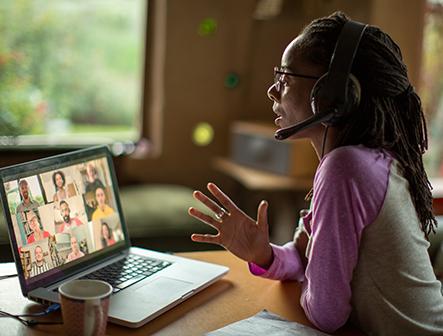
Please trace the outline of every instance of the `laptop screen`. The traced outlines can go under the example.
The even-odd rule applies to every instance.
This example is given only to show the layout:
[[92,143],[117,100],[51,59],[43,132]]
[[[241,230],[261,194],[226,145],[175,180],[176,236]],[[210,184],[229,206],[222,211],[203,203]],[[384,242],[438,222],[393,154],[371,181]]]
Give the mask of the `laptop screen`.
[[17,168],[2,170],[3,201],[7,206],[5,213],[9,218],[10,232],[17,264],[21,266],[25,282],[29,284],[47,274],[68,269],[104,252],[125,244],[125,232],[119,211],[120,207],[114,179],[105,151],[101,150],[93,156],[83,155],[61,155],[58,159],[40,160],[35,164],[29,163]]

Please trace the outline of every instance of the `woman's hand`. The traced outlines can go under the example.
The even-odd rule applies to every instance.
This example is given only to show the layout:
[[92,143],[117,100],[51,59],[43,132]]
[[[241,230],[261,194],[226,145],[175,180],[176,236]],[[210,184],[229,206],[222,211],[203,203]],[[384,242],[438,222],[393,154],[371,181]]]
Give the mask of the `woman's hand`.
[[294,236],[294,244],[299,254],[301,260],[305,270],[307,265],[308,261],[308,260],[306,256],[306,252],[307,246],[309,242],[309,237],[305,230],[300,230],[298,228]]
[[267,214],[268,202],[262,201],[258,208],[257,221],[255,221],[238,208],[234,202],[228,197],[213,183],[208,183],[207,188],[212,195],[219,201],[223,208],[210,198],[198,190],[193,193],[194,198],[201,202],[207,207],[215,213],[215,218],[205,214],[194,208],[189,208],[188,213],[199,220],[215,228],[219,232],[215,235],[207,234],[193,234],[191,237],[192,241],[218,244],[222,246],[238,257],[248,262],[252,262],[264,268],[268,268],[271,264],[273,260],[273,254],[269,239],[269,230],[267,218]]

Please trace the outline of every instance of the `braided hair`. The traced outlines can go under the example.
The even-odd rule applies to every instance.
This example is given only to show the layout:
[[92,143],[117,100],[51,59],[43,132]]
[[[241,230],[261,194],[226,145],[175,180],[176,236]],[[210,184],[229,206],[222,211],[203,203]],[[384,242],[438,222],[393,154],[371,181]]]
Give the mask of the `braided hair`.
[[[361,87],[361,98],[358,113],[352,113],[345,125],[338,129],[339,134],[335,147],[360,144],[372,148],[382,148],[390,152],[400,163],[403,170],[403,174],[409,183],[410,193],[419,219],[421,224],[421,228],[427,238],[431,232],[435,232],[437,223],[432,211],[432,203],[431,186],[424,169],[422,157],[428,145],[426,124],[419,96],[415,92],[408,79],[406,66],[403,61],[400,49],[396,43],[385,33],[375,26],[368,26],[363,35],[353,63],[352,72],[359,80]],[[313,64],[323,67],[327,71],[337,39],[344,24],[349,20],[347,16],[341,12],[336,12],[327,17],[316,19],[304,28],[298,50],[303,58]]]

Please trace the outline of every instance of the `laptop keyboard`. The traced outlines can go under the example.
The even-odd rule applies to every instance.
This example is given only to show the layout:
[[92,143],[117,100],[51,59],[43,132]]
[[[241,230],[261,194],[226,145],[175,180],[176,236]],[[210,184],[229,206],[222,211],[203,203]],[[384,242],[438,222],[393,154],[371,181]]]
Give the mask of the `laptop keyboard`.
[[142,280],[171,265],[171,262],[134,255],[129,255],[123,259],[109,265],[85,276],[81,279],[96,279],[108,282],[113,288],[113,293],[116,293],[123,289],[128,287]]

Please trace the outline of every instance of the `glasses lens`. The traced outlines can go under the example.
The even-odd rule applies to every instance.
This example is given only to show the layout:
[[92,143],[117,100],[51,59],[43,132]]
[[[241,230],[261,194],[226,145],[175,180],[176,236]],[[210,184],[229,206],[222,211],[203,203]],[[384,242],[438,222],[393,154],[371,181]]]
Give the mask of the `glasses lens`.
[[280,91],[281,82],[281,78],[282,74],[280,72],[280,68],[278,67],[274,67],[274,84],[277,91]]
[[281,69],[278,67],[274,67],[274,83],[276,83],[280,80],[281,76]]

